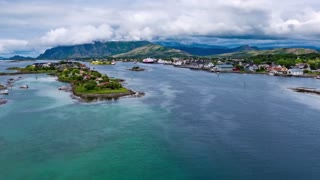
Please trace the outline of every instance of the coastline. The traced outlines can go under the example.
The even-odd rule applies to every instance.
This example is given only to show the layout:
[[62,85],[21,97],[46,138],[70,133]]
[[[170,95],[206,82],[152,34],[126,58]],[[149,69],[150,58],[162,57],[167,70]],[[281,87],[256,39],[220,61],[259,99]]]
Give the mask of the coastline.
[[[74,98],[74,96],[81,98],[80,99],[80,101],[89,102],[99,100],[109,100],[118,99],[122,97],[141,97],[145,95],[146,94],[142,92],[138,92],[134,91],[128,89],[128,92],[117,93],[103,94],[93,94],[95,93],[89,94],[76,92],[74,89],[74,87],[73,86],[71,91]],[[76,97],[75,99],[77,99]]]
[[13,76],[20,75],[35,74],[47,74],[49,75],[53,73],[51,72],[0,72],[0,76]]
[[[173,67],[180,68],[189,69],[193,71],[205,71],[211,73],[223,73],[228,74],[226,73],[241,74],[247,74],[264,75],[268,75],[268,72],[258,72],[242,71],[210,71],[210,69],[198,68],[189,67],[185,66],[181,66],[173,65]],[[295,76],[295,75],[278,74],[277,74],[273,76],[285,77],[289,77],[302,78],[316,78],[317,76],[318,75],[308,74]]]

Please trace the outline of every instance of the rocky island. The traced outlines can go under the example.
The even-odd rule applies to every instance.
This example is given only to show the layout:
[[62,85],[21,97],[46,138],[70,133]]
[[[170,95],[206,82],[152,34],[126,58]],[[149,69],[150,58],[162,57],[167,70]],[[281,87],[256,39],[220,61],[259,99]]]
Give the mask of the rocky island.
[[0,90],[3,90],[7,88],[5,86],[0,84]]
[[139,67],[139,66],[135,66],[130,69],[127,70],[136,71],[145,71],[145,69]]

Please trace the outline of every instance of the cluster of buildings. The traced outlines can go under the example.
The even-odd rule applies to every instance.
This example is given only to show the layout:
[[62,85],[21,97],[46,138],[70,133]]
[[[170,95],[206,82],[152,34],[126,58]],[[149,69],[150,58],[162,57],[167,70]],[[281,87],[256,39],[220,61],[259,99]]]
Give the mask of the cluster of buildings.
[[250,72],[260,72],[267,73],[270,75],[303,76],[305,71],[311,71],[310,67],[307,63],[303,63],[297,64],[288,69],[284,66],[273,64],[260,64],[248,63],[244,63],[244,60],[240,59],[235,59],[231,61],[223,62],[218,60],[214,64],[211,59],[193,60],[182,60],[178,58],[173,58],[173,60],[165,60],[159,59],[157,63],[163,64],[174,65],[175,67],[188,68],[195,70],[205,70],[213,72]]

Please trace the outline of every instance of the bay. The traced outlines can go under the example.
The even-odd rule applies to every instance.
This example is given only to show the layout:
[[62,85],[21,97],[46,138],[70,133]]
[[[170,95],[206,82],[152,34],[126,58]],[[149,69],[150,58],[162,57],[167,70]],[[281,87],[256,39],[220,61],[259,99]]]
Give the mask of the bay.
[[[263,75],[231,74],[216,74],[177,68],[163,65],[137,64],[147,69],[144,73],[125,70],[136,65],[132,63],[118,63],[114,66],[94,66],[95,69],[110,76],[125,79],[125,86],[133,90],[146,92],[146,96],[139,98],[121,98],[117,100],[88,103],[81,103],[71,98],[69,93],[58,91],[58,87],[64,84],[46,75],[23,75],[21,80],[16,82],[16,86],[10,91],[10,95],[1,97],[8,99],[8,104],[0,107],[0,179],[149,179],[302,179],[320,179],[320,120],[319,116],[320,106],[320,97],[315,95],[299,94],[288,89],[292,87],[320,87],[320,81],[315,79],[275,77]],[[0,70],[13,66],[25,66],[31,62],[0,62]],[[31,89],[25,90],[16,88],[27,83]],[[0,82],[4,82],[11,77],[1,76]]]

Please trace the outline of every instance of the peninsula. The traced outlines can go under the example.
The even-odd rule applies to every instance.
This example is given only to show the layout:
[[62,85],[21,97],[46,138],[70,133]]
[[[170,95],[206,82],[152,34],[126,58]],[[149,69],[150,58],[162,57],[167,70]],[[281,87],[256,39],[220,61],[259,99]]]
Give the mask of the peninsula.
[[[53,75],[57,75],[59,81],[66,82],[71,84],[71,90],[75,96],[82,98],[84,100],[109,99],[117,98],[132,95],[140,96],[144,93],[138,93],[123,87],[121,83],[116,79],[110,78],[106,75],[102,74],[99,72],[91,69],[85,65],[78,62],[70,61],[59,61],[61,62],[36,63],[29,65],[24,68],[14,68],[18,71],[15,73],[11,73],[11,75],[18,74],[33,74],[44,73]],[[8,75],[8,73],[4,73],[4,75]]]

